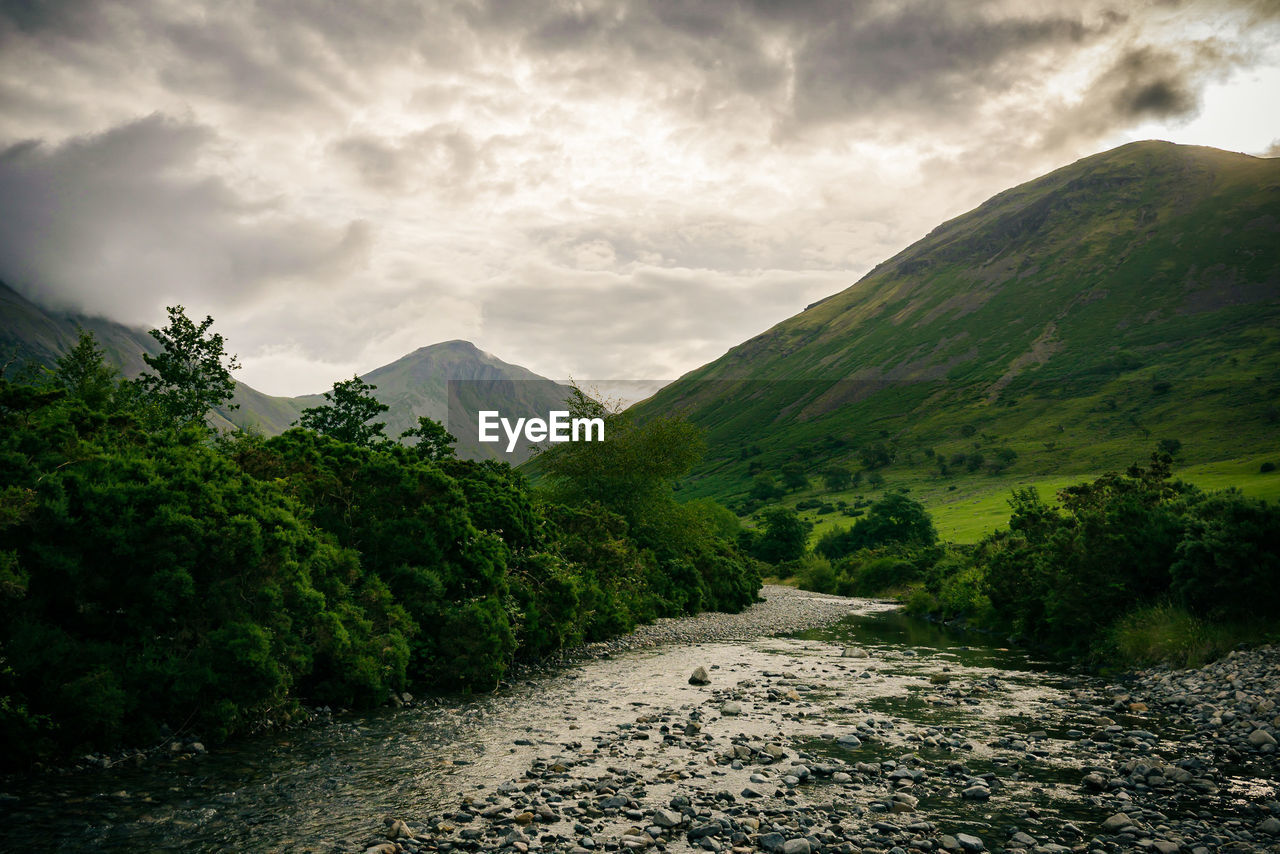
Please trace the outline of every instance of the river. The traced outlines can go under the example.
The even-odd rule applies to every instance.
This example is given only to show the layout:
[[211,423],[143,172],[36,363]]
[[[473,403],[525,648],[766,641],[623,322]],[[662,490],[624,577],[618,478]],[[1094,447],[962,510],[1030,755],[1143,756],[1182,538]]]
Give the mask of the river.
[[[1103,725],[1096,702],[1103,683],[1024,654],[905,617],[879,603],[850,599],[850,616],[831,626],[776,637],[662,645],[564,665],[484,696],[437,698],[405,709],[336,716],[332,723],[237,741],[204,754],[149,764],[6,781],[7,793],[16,797],[0,807],[0,849],[7,851],[363,851],[391,815],[418,827],[450,813],[460,802],[495,803],[510,798],[534,770],[562,761],[573,769],[562,777],[595,781],[625,764],[640,781],[638,791],[656,806],[687,789],[704,796],[765,783],[789,803],[819,802],[871,821],[914,800],[911,812],[951,833],[967,832],[989,839],[1016,827],[1083,827],[1103,819],[1107,811],[1079,783],[1100,758],[1096,750],[1078,748],[1084,734],[1106,725],[1122,731],[1155,728],[1151,719],[1115,714]],[[757,747],[780,744],[790,760],[928,768],[928,779],[835,789],[784,782],[786,762],[773,769],[717,758],[738,744],[769,761]],[[584,812],[540,829],[569,841],[585,834],[569,827],[594,816],[589,833],[603,843],[624,837],[636,816],[626,809]],[[989,786],[990,798],[961,797],[963,780]],[[708,669],[710,685],[690,685],[687,677],[698,666]],[[909,790],[913,797],[894,802],[893,793]],[[666,850],[684,850],[684,840],[672,840]],[[943,769],[963,762],[963,773]]]

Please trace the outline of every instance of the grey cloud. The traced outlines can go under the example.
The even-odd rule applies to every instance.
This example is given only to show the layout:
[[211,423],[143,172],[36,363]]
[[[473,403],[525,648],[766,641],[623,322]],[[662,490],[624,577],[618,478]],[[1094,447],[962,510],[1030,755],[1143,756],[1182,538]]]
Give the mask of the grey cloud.
[[1024,77],[1027,71],[1012,60],[1030,52],[1058,46],[1074,46],[1097,34],[1077,17],[1053,15],[1037,18],[1017,16],[989,17],[964,6],[927,0],[863,18],[847,16],[802,42],[796,54],[796,79],[793,117],[801,123],[825,122],[867,115],[906,114],[929,110],[931,116],[974,107],[980,97],[1005,88]]
[[457,125],[440,124],[397,138],[385,138],[367,134],[349,136],[334,143],[333,153],[356,172],[368,187],[379,191],[400,192],[420,189],[432,189],[447,195],[463,197],[473,190],[472,181],[485,154],[472,137]]
[[[1111,12],[1086,25],[1079,12],[1028,14],[1015,5],[946,3],[937,0],[860,4],[836,2],[711,2],[691,4],[674,0],[631,0],[567,9],[530,4],[519,15],[506,3],[487,6],[488,18],[473,18],[473,25],[523,33],[523,45],[528,52],[558,63],[571,62],[599,86],[622,86],[622,78],[638,69],[691,89],[681,101],[696,110],[719,99],[745,95],[794,126],[928,110],[974,107],[980,97],[1012,84],[1027,73],[1015,60],[1031,52],[1078,45],[1118,25],[1124,17]],[[691,74],[693,83],[676,81]]]
[[1087,141],[1145,120],[1171,120],[1194,117],[1199,111],[1201,96],[1206,85],[1225,76],[1247,58],[1239,51],[1212,40],[1157,47],[1149,45],[1133,45],[1126,48],[1089,85],[1078,103],[1054,116],[1043,137],[1043,145],[1052,149]]
[[332,110],[362,101],[379,70],[405,63],[436,69],[460,67],[474,46],[465,22],[447,3],[435,7],[412,0],[369,0],[338,3],[316,0],[283,3],[169,4],[153,0],[96,3],[85,0],[0,0],[0,44],[19,39],[36,40],[48,57],[106,79],[150,84],[154,80],[176,94],[215,99],[227,106],[259,111]]
[[7,29],[31,35],[40,35],[67,32],[81,34],[91,32],[96,21],[95,4],[92,0],[0,0],[0,39]]
[[772,271],[740,277],[713,270],[639,269],[630,273],[584,272],[554,267],[520,270],[520,280],[483,292],[484,339],[494,349],[506,342],[504,358],[537,364],[524,353],[554,353],[571,374],[586,379],[670,379],[692,366],[720,356],[729,344],[759,332],[815,300],[851,283],[849,274]]
[[1197,110],[1198,98],[1192,70],[1185,66],[1175,54],[1141,46],[1122,55],[1115,64],[1096,81],[1093,87],[1093,96],[1109,98],[1113,110],[1120,116],[1142,118],[1161,118],[1186,114]]
[[0,196],[7,201],[0,209],[0,278],[46,303],[132,320],[150,317],[163,303],[184,300],[234,305],[251,300],[277,280],[302,277],[321,284],[361,264],[371,242],[368,225],[355,221],[342,228],[326,227],[280,212],[274,204],[243,198],[220,179],[192,172],[190,165],[215,136],[210,129],[154,115],[95,135],[77,138],[55,147],[32,141],[15,144],[0,153]]

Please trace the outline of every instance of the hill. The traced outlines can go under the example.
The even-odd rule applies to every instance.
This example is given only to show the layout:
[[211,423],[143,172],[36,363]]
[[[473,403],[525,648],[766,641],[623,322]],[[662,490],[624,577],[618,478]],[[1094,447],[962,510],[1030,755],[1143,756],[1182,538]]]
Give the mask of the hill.
[[[396,361],[362,375],[363,381],[377,386],[376,397],[392,408],[383,416],[389,436],[396,436],[416,425],[419,415],[443,422],[458,439],[459,456],[475,459],[500,459],[517,464],[531,456],[528,447],[518,447],[512,455],[505,454],[505,443],[480,443],[478,439],[478,412],[483,409],[496,410],[511,418],[537,415],[544,418],[551,409],[564,409],[568,388],[524,368],[509,364],[463,340],[453,340],[418,349]],[[290,399],[301,408],[323,404],[322,394]]]
[[[384,416],[387,434],[394,437],[416,424],[421,414],[444,422],[458,439],[458,456],[474,459],[499,458],[518,464],[529,456],[529,448],[521,447],[509,456],[497,445],[478,442],[476,412],[481,408],[496,409],[511,417],[544,414],[563,405],[567,389],[520,366],[509,364],[465,341],[456,340],[421,348],[394,362],[364,374],[362,379],[377,386],[376,397],[391,408]],[[141,355],[158,353],[158,345],[148,332],[106,319],[43,308],[0,282],[0,361],[11,373],[25,364],[52,366],[58,357],[74,346],[81,328],[93,332],[110,362],[126,376],[136,376],[146,368]],[[288,397],[268,396],[244,383],[238,383],[233,401],[239,409],[218,409],[209,420],[220,429],[249,426],[269,435],[281,433],[296,421],[304,408],[323,404],[323,394]]]
[[[1206,148],[1142,141],[1087,158],[993,197],[974,210],[943,224],[856,282],[671,384],[637,407],[637,414],[681,412],[708,430],[709,457],[685,485],[686,494],[716,496],[749,508],[754,479],[798,466],[812,481],[835,466],[894,487],[943,493],[996,480],[1094,472],[1146,458],[1162,438],[1179,442],[1178,463],[1199,464],[1278,451],[1280,391],[1280,162]],[[857,493],[844,488],[830,493],[852,500]]]

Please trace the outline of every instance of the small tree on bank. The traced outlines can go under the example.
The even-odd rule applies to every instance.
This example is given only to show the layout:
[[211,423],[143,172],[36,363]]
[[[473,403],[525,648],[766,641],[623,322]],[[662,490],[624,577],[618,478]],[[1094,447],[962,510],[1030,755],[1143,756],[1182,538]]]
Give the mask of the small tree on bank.
[[389,406],[378,401],[371,393],[378,387],[363,382],[357,375],[350,380],[335,382],[332,391],[323,393],[327,404],[304,409],[297,424],[302,427],[344,442],[368,447],[387,440],[384,432],[385,424],[381,422],[369,423],[371,419],[389,410]]
[[419,416],[417,426],[401,433],[400,439],[417,438],[418,441],[412,446],[422,458],[433,461],[438,461],[456,456],[456,451],[453,445],[457,443],[457,438],[447,431],[441,423],[426,416]]
[[76,345],[69,351],[57,359],[54,374],[58,383],[65,389],[69,397],[76,399],[95,409],[104,407],[110,399],[118,381],[118,372],[105,362],[104,354],[92,332],[81,329]]
[[162,345],[163,351],[157,355],[143,354],[143,360],[154,373],[144,374],[133,383],[147,418],[154,426],[179,428],[202,423],[209,410],[225,403],[234,395],[236,385],[231,372],[241,367],[235,355],[226,355],[223,336],[209,331],[214,321],[210,315],[197,325],[186,316],[184,307],[168,306],[169,324],[162,329],[149,332]]

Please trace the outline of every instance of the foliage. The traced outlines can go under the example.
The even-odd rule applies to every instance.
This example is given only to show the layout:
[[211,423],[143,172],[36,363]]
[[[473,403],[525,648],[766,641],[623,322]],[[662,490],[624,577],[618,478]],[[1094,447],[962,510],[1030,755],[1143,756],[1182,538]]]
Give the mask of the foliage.
[[824,484],[828,490],[834,491],[844,489],[850,485],[852,478],[850,471],[846,468],[837,466],[833,466],[824,470],[822,474]]
[[[603,639],[656,616],[714,608],[736,610],[753,601],[760,582],[755,562],[736,548],[737,518],[712,502],[676,503],[671,482],[697,449],[696,434],[674,423],[621,428],[608,460],[636,468],[615,473],[595,459],[562,468],[562,503],[551,503],[505,463],[460,461],[450,454],[451,439],[435,422],[420,422],[418,447],[376,442],[361,418],[358,405],[324,424],[329,434],[298,428],[272,438],[239,432],[210,440],[203,424],[149,432],[122,386],[99,370],[101,352],[86,338],[45,388],[0,382],[0,729],[4,763],[153,740],[165,729],[194,729],[210,740],[287,721],[302,701],[347,706],[379,704],[391,690],[484,690],[496,686],[516,656],[533,658],[583,640]],[[619,496],[591,478],[598,472],[638,491]],[[341,385],[358,397],[368,388],[357,381]]]
[[627,414],[612,413],[575,387],[567,404],[572,418],[601,418],[605,421],[604,441],[558,444],[538,456],[538,464],[548,477],[547,500],[577,508],[596,507],[617,515],[626,525],[627,535],[649,560],[646,582],[648,600],[658,615],[692,613],[705,608],[735,611],[754,601],[760,578],[751,559],[739,551],[735,542],[721,534],[727,527],[721,514],[709,514],[705,504],[689,507],[675,501],[674,483],[699,460],[705,448],[701,430],[678,418],[656,417],[640,423]]
[[754,477],[749,495],[751,499],[758,501],[768,501],[780,496],[785,492],[777,484],[774,476],[767,472],[761,472]]
[[[379,422],[369,423],[373,418],[389,410],[389,406],[378,401],[372,394],[376,386],[364,383],[357,375],[350,380],[335,382],[331,391],[323,394],[327,404],[303,409],[298,423],[303,429],[311,430],[339,441],[367,447],[386,439],[384,432],[385,425]],[[434,446],[429,446],[426,450],[431,450]]]
[[[1280,569],[1280,507],[1229,492],[1207,495],[1170,479],[1170,457],[1156,453],[1146,468],[1136,466],[1061,490],[1057,505],[1047,505],[1033,488],[1014,491],[1009,528],[987,537],[974,551],[973,566],[958,572],[965,580],[978,576],[993,608],[990,624],[1057,652],[1076,657],[1118,650],[1134,661],[1147,660],[1137,649],[1165,650],[1170,658],[1190,660],[1209,648],[1194,638],[1213,630],[1211,621],[1280,620],[1280,599],[1273,582]],[[1181,637],[1173,646],[1159,637]],[[935,594],[940,600],[945,584]]]
[[899,493],[891,493],[871,505],[866,514],[847,530],[835,529],[825,533],[814,549],[829,559],[837,560],[860,550],[893,544],[913,548],[924,548],[932,546],[937,542],[937,534],[930,517],[923,505]]
[[782,485],[785,490],[793,491],[807,488],[809,484],[808,479],[802,466],[798,463],[793,462],[785,464],[780,468],[780,472],[782,479]]
[[54,375],[56,383],[66,390],[69,397],[77,399],[90,409],[100,409],[106,406],[114,393],[119,378],[117,371],[106,364],[103,352],[99,346],[93,333],[81,329],[75,346],[56,360]]
[[1185,530],[1176,548],[1175,559],[1171,567],[1171,590],[1178,601],[1198,614],[1219,619],[1236,620],[1252,616],[1280,617],[1280,509],[1280,505],[1245,498],[1235,491],[1215,494],[1189,508],[1185,520]]
[[806,555],[799,561],[795,571],[799,587],[802,589],[820,593],[833,594],[837,593],[837,586],[839,579],[829,560],[819,555],[811,553]]
[[26,744],[14,760],[43,750],[154,739],[162,723],[197,727],[212,738],[253,727],[272,716],[287,715],[297,696],[344,704],[378,702],[388,687],[403,685],[410,625],[401,608],[376,593],[376,585],[363,576],[355,553],[322,540],[303,520],[304,512],[273,484],[248,477],[194,431],[173,435],[146,435],[120,415],[113,426],[65,399],[41,399],[5,384],[0,393],[6,428],[0,441],[0,473],[29,503],[0,534],[0,549],[12,557],[26,583],[6,586],[9,605],[0,616],[0,639],[8,665],[3,688],[7,706],[48,722],[39,739]]
[[1166,599],[1150,604],[1138,606],[1116,621],[1101,640],[1103,648],[1117,660],[1140,666],[1168,663],[1178,667],[1197,667],[1229,651],[1250,634],[1249,629],[1237,623],[1233,625],[1207,622]]
[[766,563],[777,564],[798,559],[805,554],[810,526],[790,508],[782,506],[768,507],[760,513],[761,524],[758,532],[749,539],[748,549],[753,556]]
[[209,409],[226,403],[236,391],[231,373],[240,367],[235,356],[226,354],[223,336],[209,331],[214,321],[209,315],[197,325],[186,316],[182,305],[168,307],[169,325],[149,332],[163,348],[158,355],[143,354],[142,358],[152,371],[139,377],[134,383],[151,426],[179,428],[202,423]]
[[400,439],[414,438],[417,440],[413,446],[421,457],[428,460],[438,461],[457,456],[453,446],[457,442],[457,438],[447,431],[441,423],[425,416],[419,416],[417,426],[401,433]]
[[[507,593],[504,581],[507,549],[498,535],[478,530],[471,521],[466,494],[455,479],[407,449],[392,444],[371,448],[344,442],[329,436],[296,428],[266,440],[245,439],[231,454],[243,469],[257,479],[281,483],[290,495],[311,509],[310,520],[342,546],[358,550],[365,569],[381,579],[419,628],[411,643],[410,678],[435,688],[491,688],[515,645],[501,604]],[[467,629],[478,648],[452,666],[445,653],[455,647],[456,609],[460,604],[493,635],[482,642]]]

